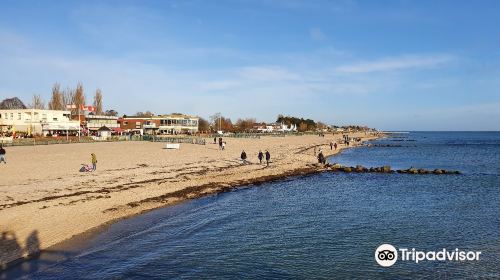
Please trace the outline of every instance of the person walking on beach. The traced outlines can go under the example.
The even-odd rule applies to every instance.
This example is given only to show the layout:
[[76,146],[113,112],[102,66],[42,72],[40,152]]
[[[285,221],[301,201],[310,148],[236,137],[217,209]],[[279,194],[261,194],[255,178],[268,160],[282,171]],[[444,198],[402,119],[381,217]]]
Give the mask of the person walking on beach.
[[222,150],[225,150],[226,144],[225,140],[223,143],[222,141]]
[[266,151],[265,155],[266,159],[267,166],[268,168],[269,164],[271,156],[269,152],[270,151]]
[[337,143],[335,141],[334,145],[334,149],[337,150]]
[[223,150],[223,142],[222,137],[219,137],[219,149],[222,150]]
[[91,159],[93,167],[93,171],[96,171],[96,166],[97,162],[96,155],[93,153],[91,153]]
[[246,152],[243,150],[241,154],[242,163],[245,164],[247,164],[247,160],[246,162],[247,157]]
[[0,163],[3,162],[4,162],[5,165],[6,163],[5,156],[6,152],[4,148],[2,147],[4,146],[0,146]]
[[218,143],[217,142],[217,137],[214,137],[214,144]]
[[325,164],[326,162],[326,160],[322,152],[320,151],[318,155],[318,163]]
[[258,158],[260,162],[260,164],[262,164],[263,156],[263,154],[261,150],[260,150],[258,154]]

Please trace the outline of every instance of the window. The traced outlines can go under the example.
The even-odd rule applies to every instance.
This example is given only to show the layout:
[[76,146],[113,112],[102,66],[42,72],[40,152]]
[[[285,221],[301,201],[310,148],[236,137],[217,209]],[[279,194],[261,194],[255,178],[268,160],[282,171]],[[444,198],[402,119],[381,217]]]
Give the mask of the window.
[[18,113],[18,118],[16,119],[21,120],[21,113]]
[[0,120],[2,118],[2,114],[0,114]]
[[42,114],[42,120],[46,121],[47,119],[47,115],[46,114]]
[[128,121],[124,121],[124,125],[128,125]]
[[57,118],[53,118],[53,121],[58,121],[58,119]]
[[13,114],[14,113],[10,113],[10,119],[13,120],[14,119]]

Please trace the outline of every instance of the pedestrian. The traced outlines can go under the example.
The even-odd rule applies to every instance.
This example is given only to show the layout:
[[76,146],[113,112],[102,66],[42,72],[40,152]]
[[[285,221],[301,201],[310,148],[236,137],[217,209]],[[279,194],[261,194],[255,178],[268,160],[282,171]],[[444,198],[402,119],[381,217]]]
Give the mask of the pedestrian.
[[226,144],[225,140],[223,143],[222,141],[222,150],[225,150]]
[[314,147],[314,154],[316,157],[316,149],[318,148]]
[[5,156],[6,152],[4,148],[2,147],[4,146],[0,146],[0,164],[3,160],[4,164],[6,164]]
[[219,137],[219,149],[222,150],[223,148],[223,144],[222,137]]
[[325,164],[326,162],[326,160],[322,152],[319,152],[318,157],[318,162],[322,164]]
[[335,141],[334,146],[335,150],[337,150],[337,143]]
[[243,150],[241,154],[242,163],[245,164],[247,164],[247,160],[246,162],[247,157],[246,152]]
[[93,153],[91,153],[91,159],[93,167],[93,171],[96,171],[96,166],[97,162],[96,155]]
[[333,149],[333,142],[330,142],[330,147],[332,151]]
[[217,142],[217,137],[214,137],[214,144],[218,143]]
[[265,154],[267,166],[269,166],[269,164],[271,156],[269,152],[269,150],[268,152],[267,149]]
[[258,154],[258,158],[260,162],[260,164],[262,164],[263,154],[261,150],[260,150]]

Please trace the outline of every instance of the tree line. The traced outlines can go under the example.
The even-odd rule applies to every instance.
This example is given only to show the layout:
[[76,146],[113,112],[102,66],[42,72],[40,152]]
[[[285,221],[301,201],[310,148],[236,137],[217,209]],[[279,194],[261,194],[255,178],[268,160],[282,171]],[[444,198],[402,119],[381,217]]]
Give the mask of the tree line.
[[[33,94],[32,101],[28,106],[29,108],[38,109],[61,110],[68,110],[67,105],[75,105],[76,109],[74,108],[69,109],[73,115],[78,114],[78,108],[83,105],[86,105],[86,98],[83,85],[80,81],[76,86],[76,88],[67,87],[66,89],[61,89],[60,83],[55,83],[52,88],[51,96],[47,105],[41,95]],[[97,88],[94,93],[92,105],[94,107],[96,115],[105,115],[116,116],[119,114],[114,110],[103,110],[103,95],[101,89]]]

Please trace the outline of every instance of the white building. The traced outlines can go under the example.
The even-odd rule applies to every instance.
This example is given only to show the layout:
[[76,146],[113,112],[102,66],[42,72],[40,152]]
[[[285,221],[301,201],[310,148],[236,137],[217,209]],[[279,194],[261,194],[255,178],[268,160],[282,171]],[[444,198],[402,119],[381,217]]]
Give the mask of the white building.
[[113,131],[117,132],[121,131],[119,122],[118,121],[118,117],[114,116],[95,115],[89,114],[85,116],[86,122],[86,127],[92,132],[97,132],[100,128],[105,127],[109,128]]
[[72,121],[70,118],[71,114],[70,111],[51,110],[33,109],[0,109],[0,132],[5,133],[13,133],[40,134],[45,135],[49,133],[74,133],[78,131],[80,127],[78,121]]
[[271,123],[269,124],[256,126],[256,130],[259,132],[263,133],[282,132],[294,132],[298,131],[296,125],[286,125],[283,123]]

